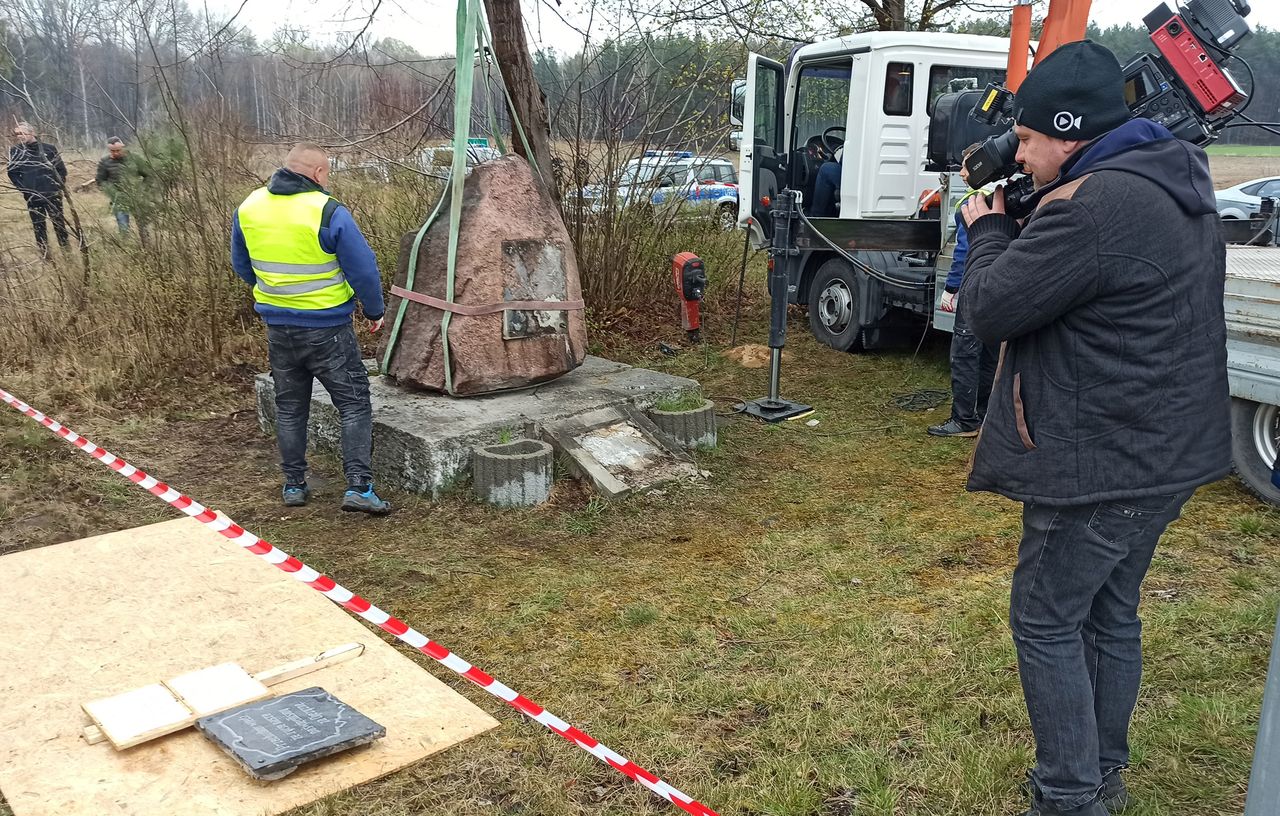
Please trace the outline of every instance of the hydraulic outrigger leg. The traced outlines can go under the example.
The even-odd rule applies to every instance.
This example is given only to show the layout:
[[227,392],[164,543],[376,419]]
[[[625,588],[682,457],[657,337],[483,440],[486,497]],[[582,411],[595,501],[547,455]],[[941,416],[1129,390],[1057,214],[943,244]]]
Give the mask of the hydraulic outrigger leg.
[[785,343],[787,310],[791,284],[790,267],[799,254],[794,241],[793,228],[799,217],[795,191],[785,189],[777,193],[771,212],[774,227],[770,250],[771,263],[768,278],[768,285],[771,298],[771,311],[769,345],[771,353],[769,392],[767,397],[744,403],[739,410],[770,423],[791,419],[813,412],[811,406],[783,399],[779,396],[781,367],[781,353]]

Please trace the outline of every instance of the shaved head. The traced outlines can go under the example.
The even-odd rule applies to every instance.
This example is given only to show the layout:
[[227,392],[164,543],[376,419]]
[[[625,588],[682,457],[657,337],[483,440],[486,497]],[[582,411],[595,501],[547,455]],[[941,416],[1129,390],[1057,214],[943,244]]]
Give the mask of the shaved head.
[[298,143],[291,150],[285,160],[284,167],[291,171],[307,177],[323,186],[327,180],[329,168],[328,154],[322,147],[313,143]]

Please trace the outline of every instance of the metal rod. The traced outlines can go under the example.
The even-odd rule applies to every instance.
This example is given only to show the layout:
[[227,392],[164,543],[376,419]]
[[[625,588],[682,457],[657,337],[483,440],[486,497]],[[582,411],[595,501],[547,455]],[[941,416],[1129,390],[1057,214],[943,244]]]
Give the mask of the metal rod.
[[1278,617],[1276,631],[1273,640],[1250,779],[1244,816],[1270,816],[1277,812],[1277,806],[1280,802],[1280,617]]
[[745,282],[745,277],[751,238],[750,224],[744,231],[744,246],[740,270],[734,320],[731,337],[731,346],[736,346],[736,341],[740,319]]
[[768,399],[775,401],[779,400],[780,384],[781,348],[772,348],[771,352],[770,375]]

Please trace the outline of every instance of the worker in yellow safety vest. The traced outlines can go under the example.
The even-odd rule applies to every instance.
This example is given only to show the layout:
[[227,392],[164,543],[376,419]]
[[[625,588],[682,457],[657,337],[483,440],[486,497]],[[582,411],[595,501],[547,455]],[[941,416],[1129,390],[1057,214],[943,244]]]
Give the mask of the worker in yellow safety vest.
[[[972,195],[991,194],[994,188],[969,190],[955,207],[956,234],[952,263],[939,304],[940,310],[956,314],[949,357],[951,372],[952,398],[952,414],[945,422],[928,427],[929,435],[943,437],[976,437],[986,413],[997,362],[997,350],[986,345],[975,336],[959,306],[957,294],[963,279],[968,247],[967,230],[960,216],[960,208]],[[959,173],[962,181],[968,182],[968,173],[962,164],[980,145],[974,144],[964,150]]]
[[368,380],[351,320],[358,298],[371,333],[382,328],[385,310],[381,279],[374,254],[347,209],[324,188],[330,171],[327,153],[318,144],[296,144],[265,187],[255,190],[242,203],[232,218],[231,257],[233,269],[252,289],[256,310],[267,325],[269,355],[275,392],[277,438],[284,475],[283,500],[286,506],[304,506],[310,495],[305,454],[313,378],[322,382],[340,416],[343,460],[347,485],[341,509],[380,515],[392,508],[374,492],[371,467],[372,413]]

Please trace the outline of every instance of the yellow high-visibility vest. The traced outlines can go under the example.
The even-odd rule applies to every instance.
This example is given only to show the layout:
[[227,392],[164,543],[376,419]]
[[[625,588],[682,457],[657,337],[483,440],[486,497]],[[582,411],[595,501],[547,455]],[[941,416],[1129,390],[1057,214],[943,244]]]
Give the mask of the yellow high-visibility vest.
[[337,255],[325,251],[318,240],[325,207],[331,197],[320,190],[283,196],[272,194],[264,187],[252,192],[238,208],[238,217],[256,279],[253,294],[255,302],[298,310],[320,310],[341,306],[355,296],[339,265]]

